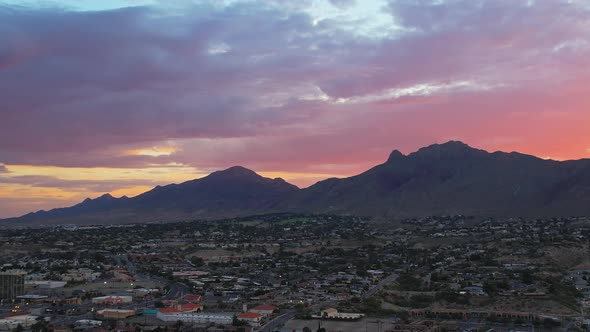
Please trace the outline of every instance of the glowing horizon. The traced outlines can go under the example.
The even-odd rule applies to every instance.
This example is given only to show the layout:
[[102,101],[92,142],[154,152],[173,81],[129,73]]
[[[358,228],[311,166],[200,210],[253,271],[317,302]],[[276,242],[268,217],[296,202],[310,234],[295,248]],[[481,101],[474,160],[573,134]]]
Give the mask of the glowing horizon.
[[409,0],[333,0],[283,1],[229,0],[163,1],[155,0],[21,1],[9,0],[0,5],[0,89],[0,219],[36,210],[68,205],[108,192],[131,197],[154,186],[193,179],[235,165],[243,165],[265,175],[282,178],[303,188],[323,178],[352,176],[384,161],[394,148],[408,153],[433,143],[457,140],[490,151],[514,151],[557,160],[590,158],[590,72],[584,69],[590,65],[590,7],[585,1]]

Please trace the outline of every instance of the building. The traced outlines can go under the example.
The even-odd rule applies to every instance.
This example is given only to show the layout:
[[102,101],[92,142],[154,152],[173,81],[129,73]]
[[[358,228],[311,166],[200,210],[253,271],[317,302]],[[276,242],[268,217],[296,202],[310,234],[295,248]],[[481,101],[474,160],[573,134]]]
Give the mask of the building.
[[116,295],[118,296],[106,296],[96,297],[92,299],[92,303],[95,304],[106,304],[115,305],[125,303],[131,303],[133,300],[132,296],[120,296]]
[[5,331],[11,331],[15,329],[19,324],[24,328],[29,328],[37,322],[38,317],[29,315],[18,315],[16,316],[9,316],[4,319],[0,319],[0,330]]
[[123,319],[134,316],[136,314],[134,310],[120,309],[104,309],[96,312],[96,313],[106,319]]
[[24,294],[24,278],[26,273],[22,271],[9,271],[0,273],[0,300],[14,300],[18,296]]
[[80,329],[88,329],[102,326],[102,321],[98,320],[82,319],[83,320],[78,320],[74,323],[75,327],[79,328]]
[[63,281],[88,281],[86,282],[95,281],[98,277],[102,276],[100,272],[96,272],[90,269],[86,268],[78,268],[80,269],[73,270],[69,270],[68,273],[65,273],[61,275]]
[[191,324],[208,324],[212,323],[217,324],[228,325],[233,322],[234,315],[226,313],[214,313],[216,314],[205,313],[183,312],[173,308],[161,308],[156,315],[157,318],[163,321],[173,322],[180,321]]
[[202,312],[203,310],[203,305],[199,304],[191,303],[186,303],[182,304],[178,304],[174,306],[174,308],[180,311],[185,313],[196,312]]
[[360,319],[365,316],[363,315],[365,314],[351,313],[344,313],[338,312],[338,310],[334,308],[329,308],[321,311],[319,316],[315,315],[312,315],[313,318],[331,319],[350,320],[356,320]]
[[263,317],[261,314],[256,313],[248,311],[238,315],[237,318],[238,320],[243,321],[253,326],[257,326],[261,324],[260,323]]
[[29,303],[42,303],[48,300],[48,296],[33,294],[27,294],[25,295],[20,295],[15,298],[20,301],[28,304]]
[[63,288],[68,283],[64,281],[41,280],[34,280],[32,281],[26,281],[25,284],[33,288],[46,289],[50,289]]
[[184,300],[188,302],[194,303],[198,303],[202,301],[202,296],[200,295],[190,294],[188,294],[184,296],[183,299]]
[[275,306],[267,304],[263,304],[255,307],[249,310],[251,312],[257,313],[261,315],[266,317],[271,315],[279,310],[279,308]]

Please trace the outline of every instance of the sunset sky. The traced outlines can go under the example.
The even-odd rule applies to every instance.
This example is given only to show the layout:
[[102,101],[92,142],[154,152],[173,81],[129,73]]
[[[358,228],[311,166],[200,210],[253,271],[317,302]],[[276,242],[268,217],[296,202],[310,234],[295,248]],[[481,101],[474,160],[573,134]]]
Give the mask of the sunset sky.
[[52,1],[0,0],[0,218],[19,215],[35,210],[66,206],[109,192],[115,196],[134,195],[159,185],[201,177],[215,170],[241,165],[270,177],[282,177],[302,188],[327,177],[353,175],[385,160],[393,148],[408,153],[426,145],[457,139],[486,150],[518,151],[556,160],[590,158],[590,0],[561,0],[219,0],[82,0]]

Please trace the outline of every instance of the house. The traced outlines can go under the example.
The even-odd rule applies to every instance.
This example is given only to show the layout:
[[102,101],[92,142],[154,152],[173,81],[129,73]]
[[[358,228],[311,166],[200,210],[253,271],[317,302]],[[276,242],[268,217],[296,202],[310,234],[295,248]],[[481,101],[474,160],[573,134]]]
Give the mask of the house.
[[255,307],[248,311],[253,312],[261,315],[266,317],[271,315],[279,310],[279,308],[275,306],[267,304],[263,304]]
[[243,321],[253,326],[259,326],[263,316],[260,314],[248,311],[238,315],[237,318],[238,320]]

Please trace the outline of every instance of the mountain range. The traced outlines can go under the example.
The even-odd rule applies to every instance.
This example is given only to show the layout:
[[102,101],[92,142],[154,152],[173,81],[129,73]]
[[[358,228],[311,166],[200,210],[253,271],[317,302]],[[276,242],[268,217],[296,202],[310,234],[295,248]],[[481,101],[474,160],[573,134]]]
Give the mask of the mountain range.
[[87,199],[75,206],[31,213],[20,217],[0,220],[0,225],[94,224],[212,219],[278,212],[349,214],[388,218],[400,218],[433,215],[461,214],[479,216],[519,216],[532,217],[590,215],[590,159],[567,161],[546,160],[520,153],[490,152],[473,148],[461,142],[452,141],[428,146],[408,155],[393,150],[386,162],[352,177],[327,179],[302,190],[280,178],[272,179],[263,177],[251,170],[238,166],[212,173],[206,177],[181,183],[158,187],[132,198],[125,197],[117,198],[107,194],[94,199]]

